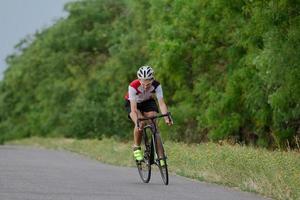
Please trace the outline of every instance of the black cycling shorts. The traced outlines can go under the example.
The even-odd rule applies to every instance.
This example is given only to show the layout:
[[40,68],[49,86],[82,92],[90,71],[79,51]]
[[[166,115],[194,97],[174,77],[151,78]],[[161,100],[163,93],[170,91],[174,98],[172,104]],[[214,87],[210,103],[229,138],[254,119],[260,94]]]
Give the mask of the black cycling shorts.
[[[154,111],[158,113],[159,112],[158,107],[155,100],[154,99],[150,99],[143,102],[139,103],[137,103],[137,109],[142,112],[140,113]],[[129,100],[126,100],[125,105],[126,110],[128,113],[128,115],[131,111],[130,102]]]

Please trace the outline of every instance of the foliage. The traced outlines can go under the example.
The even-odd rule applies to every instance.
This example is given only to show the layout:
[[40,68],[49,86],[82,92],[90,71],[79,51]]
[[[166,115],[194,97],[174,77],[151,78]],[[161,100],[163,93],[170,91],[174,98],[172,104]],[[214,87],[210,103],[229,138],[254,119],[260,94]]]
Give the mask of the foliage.
[[105,135],[128,139],[131,135],[131,124],[126,118],[123,97],[130,81],[134,79],[137,67],[147,64],[154,66],[157,78],[162,84],[166,101],[174,115],[175,125],[169,138],[177,141],[196,142],[211,140],[216,141],[226,139],[231,141],[270,147],[296,147],[300,129],[300,14],[300,4],[294,0],[239,1],[235,0],[195,0],[185,1],[153,0],[149,1],[125,0],[112,1],[108,0],[82,0],[66,4],[65,9],[69,12],[69,16],[56,22],[52,27],[36,33],[34,37],[22,40],[16,47],[18,52],[8,57],[7,61],[9,66],[0,85],[0,127],[2,140],[33,135],[60,135],[83,138],[100,138]]

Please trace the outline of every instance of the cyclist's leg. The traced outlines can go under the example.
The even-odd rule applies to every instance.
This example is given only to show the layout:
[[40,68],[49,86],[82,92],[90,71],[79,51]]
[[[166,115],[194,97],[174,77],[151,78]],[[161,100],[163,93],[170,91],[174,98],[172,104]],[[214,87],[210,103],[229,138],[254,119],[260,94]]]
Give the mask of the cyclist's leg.
[[[133,144],[133,153],[136,160],[142,160],[143,158],[140,146],[141,140],[141,138],[138,130],[135,126],[133,132],[134,139]],[[128,114],[128,118],[134,122],[134,124],[136,123],[137,119],[137,117],[136,116],[132,114],[131,109],[130,101],[128,100],[126,100],[125,103],[125,108]],[[140,111],[138,109],[138,115],[141,115]]]
[[[138,130],[137,127],[134,127],[133,133],[134,137],[134,146],[140,146],[141,142],[141,131]],[[134,124],[136,123],[137,119],[136,115],[134,115],[131,111],[130,101],[128,100],[126,100],[125,105],[126,110],[128,113],[128,118],[132,120]],[[138,117],[141,117],[142,115],[140,110],[138,110]]]
[[[135,126],[133,131],[134,137],[134,146],[140,146],[142,137],[141,138],[142,134],[142,131],[139,131],[137,127]],[[134,124],[135,124],[137,120],[136,116],[131,113],[130,112],[130,116]],[[138,109],[138,117],[142,117],[143,116],[141,112]],[[141,130],[143,126],[141,123]]]
[[[143,160],[143,156],[140,145],[141,145],[142,135],[142,131],[138,130],[138,129],[135,125],[133,132],[134,137],[133,152],[135,159],[139,161]],[[131,111],[129,114],[129,115],[131,119],[134,123],[135,124],[137,120],[136,115],[133,115]],[[138,117],[141,117],[142,115],[140,111],[138,109]],[[142,124],[141,127],[143,127]]]

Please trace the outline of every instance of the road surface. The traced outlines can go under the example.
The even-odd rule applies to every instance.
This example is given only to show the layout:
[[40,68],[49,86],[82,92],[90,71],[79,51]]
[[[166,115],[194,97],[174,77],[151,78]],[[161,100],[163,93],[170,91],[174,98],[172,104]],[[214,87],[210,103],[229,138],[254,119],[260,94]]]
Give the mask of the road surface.
[[5,200],[103,200],[151,200],[155,199],[160,200],[242,200],[262,200],[265,199],[256,195],[212,184],[204,183],[177,176],[170,176],[170,185],[164,186],[158,172],[154,172],[152,177],[150,183],[146,184],[140,181],[137,169],[133,168],[112,166],[99,162],[71,152],[39,149],[30,147],[10,146],[0,146],[0,199]]

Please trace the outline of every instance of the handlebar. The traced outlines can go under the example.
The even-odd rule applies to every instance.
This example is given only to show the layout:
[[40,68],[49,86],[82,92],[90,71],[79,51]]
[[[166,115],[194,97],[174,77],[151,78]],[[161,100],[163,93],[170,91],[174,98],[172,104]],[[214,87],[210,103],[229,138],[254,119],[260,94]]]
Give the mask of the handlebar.
[[150,120],[153,121],[153,120],[158,118],[165,117],[167,116],[168,118],[171,122],[173,121],[171,115],[171,113],[169,112],[165,113],[167,114],[162,114],[151,117],[138,118],[137,121],[137,127],[140,128],[140,121]]

